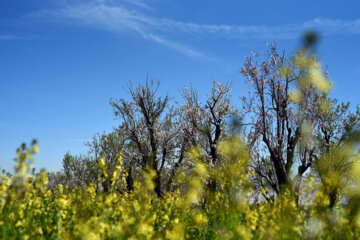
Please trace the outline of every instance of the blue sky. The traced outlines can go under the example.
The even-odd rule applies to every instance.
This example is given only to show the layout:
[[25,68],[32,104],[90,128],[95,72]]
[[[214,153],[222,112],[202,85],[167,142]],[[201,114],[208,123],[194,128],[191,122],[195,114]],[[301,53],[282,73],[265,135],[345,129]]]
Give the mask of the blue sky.
[[359,55],[360,51],[360,2],[355,0],[343,2],[335,1],[237,1],[113,0],[85,1],[81,0],[2,0],[0,6],[0,167],[12,171],[15,150],[23,141],[28,143],[34,138],[39,139],[41,152],[37,157],[36,168],[45,167],[50,170],[60,170],[63,155],[68,151],[74,154],[86,153],[87,149],[84,145],[96,132],[109,131],[120,122],[114,119],[108,99],[127,97],[123,87],[130,79],[135,84],[144,82],[148,71],[153,79],[161,81],[160,94],[168,94],[179,100],[179,91],[185,84],[194,86],[203,98],[208,94],[213,78],[222,82],[233,81],[234,103],[240,103],[237,97],[247,94],[245,79],[238,73],[245,55],[249,55],[253,49],[261,54],[265,51],[267,42],[275,41],[279,48],[291,52],[300,46],[300,38],[305,30],[312,29],[321,32],[321,40],[317,50],[323,64],[328,64],[330,76],[335,83],[332,95],[342,101],[350,101],[353,106],[359,103],[360,71]]

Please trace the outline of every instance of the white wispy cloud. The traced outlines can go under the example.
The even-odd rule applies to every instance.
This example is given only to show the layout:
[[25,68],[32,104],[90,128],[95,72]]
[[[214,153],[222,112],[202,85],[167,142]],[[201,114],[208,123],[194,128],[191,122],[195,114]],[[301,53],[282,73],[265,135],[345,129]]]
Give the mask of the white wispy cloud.
[[127,3],[143,9],[148,10],[154,11],[155,9],[147,4],[147,3],[141,0],[123,0]]
[[[57,21],[64,21],[68,20],[74,23],[83,24],[99,28],[118,33],[129,31],[137,33],[143,38],[163,45],[184,53],[189,56],[202,56],[201,53],[183,44],[169,40],[164,37],[157,34],[157,30],[161,28],[163,24],[159,19],[148,17],[136,10],[126,8],[126,7],[117,5],[113,6],[107,4],[102,1],[96,3],[84,4],[60,9],[53,11],[45,10],[30,14],[33,17],[39,17],[52,18]],[[140,1],[136,4],[136,5],[140,5]],[[147,6],[146,4],[141,7]]]
[[61,21],[69,21],[72,23],[86,25],[117,33],[133,32],[145,39],[179,51],[189,56],[202,56],[203,54],[188,45],[179,42],[179,38],[186,39],[196,35],[208,38],[239,39],[245,40],[254,39],[279,40],[284,39],[294,39],[299,37],[302,32],[308,29],[314,29],[320,31],[323,35],[332,34],[360,34],[360,19],[350,20],[337,20],[322,18],[318,18],[299,24],[288,24],[275,26],[259,25],[233,25],[225,24],[221,25],[209,24],[200,24],[188,22],[177,21],[172,19],[155,17],[144,13],[143,9],[152,10],[154,9],[142,0],[124,0],[119,4],[114,4],[114,1],[108,0],[96,0],[98,1],[64,7],[56,10],[33,13],[31,16],[44,17]]
[[359,35],[360,33],[360,19],[350,20],[329,19],[323,18],[316,18],[316,19],[306,22],[303,24],[303,28],[314,28],[319,29],[323,31],[328,34],[339,33],[343,33]]
[[0,40],[12,40],[19,39],[19,37],[14,35],[1,35],[0,33]]
[[175,29],[183,32],[213,35],[220,38],[243,39],[251,39],[255,38],[262,39],[289,39],[298,38],[303,31],[310,29],[314,29],[320,31],[324,34],[345,34],[343,33],[360,35],[360,19],[350,20],[337,20],[322,18],[316,18],[298,25],[294,24],[289,24],[276,26],[256,25],[225,25],[227,24],[220,25],[202,24],[179,22],[168,19],[160,19],[161,26],[171,29]]

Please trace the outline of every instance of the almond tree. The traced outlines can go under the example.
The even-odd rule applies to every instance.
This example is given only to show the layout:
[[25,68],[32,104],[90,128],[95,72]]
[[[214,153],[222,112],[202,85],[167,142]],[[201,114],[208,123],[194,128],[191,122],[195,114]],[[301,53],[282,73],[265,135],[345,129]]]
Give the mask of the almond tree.
[[[220,140],[225,136],[229,134],[229,129],[227,128],[230,117],[235,117],[237,113],[230,101],[231,93],[231,84],[227,82],[224,86],[219,82],[213,81],[213,86],[210,95],[203,105],[199,100],[198,93],[192,88],[185,88],[183,91],[183,96],[184,104],[181,106],[179,114],[179,128],[184,139],[187,139],[186,146],[199,146],[204,152],[205,158],[209,166],[213,166],[219,162],[217,147]],[[210,189],[215,190],[216,186],[215,179],[211,179],[208,184]]]
[[[306,121],[311,121],[314,115],[313,111],[320,103],[318,95],[315,88],[311,86],[305,86],[302,90],[302,100],[301,104],[295,104],[297,95],[291,92],[293,87],[295,87],[297,82],[309,78],[309,74],[306,68],[299,67],[299,59],[295,55],[287,59],[284,52],[280,55],[273,43],[266,53],[266,59],[261,62],[257,60],[257,54],[253,52],[253,57],[246,57],[245,62],[240,72],[247,78],[250,89],[248,98],[242,98],[245,118],[250,121],[245,129],[249,143],[249,148],[252,153],[252,167],[266,185],[271,187],[273,191],[277,194],[282,191],[282,186],[290,184],[292,179],[291,171],[297,157],[298,160],[297,177],[294,179],[301,179],[302,175],[306,172],[313,162],[314,158],[314,145],[308,145],[302,148],[300,154],[295,154],[296,147],[302,137],[302,128]],[[298,114],[301,109],[301,115]]]
[[128,89],[131,97],[130,102],[123,99],[109,102],[113,106],[115,117],[119,118],[122,122],[121,127],[127,142],[127,156],[133,167],[138,166],[142,170],[153,170],[157,173],[154,180],[155,184],[155,191],[158,196],[162,196],[162,180],[165,169],[169,167],[176,157],[180,157],[178,153],[182,148],[176,137],[178,132],[174,122],[175,116],[175,112],[173,108],[169,108],[169,96],[157,97],[157,91],[159,84],[154,85],[153,81],[146,81],[145,86],[139,86],[135,89],[130,85]]
[[[62,173],[63,177],[64,185],[68,185],[69,189],[78,188],[84,188],[89,183],[97,184],[96,159],[89,155],[71,155],[70,153],[66,153],[63,158],[62,165],[63,166]],[[52,175],[54,182],[56,178],[62,175],[59,173]]]

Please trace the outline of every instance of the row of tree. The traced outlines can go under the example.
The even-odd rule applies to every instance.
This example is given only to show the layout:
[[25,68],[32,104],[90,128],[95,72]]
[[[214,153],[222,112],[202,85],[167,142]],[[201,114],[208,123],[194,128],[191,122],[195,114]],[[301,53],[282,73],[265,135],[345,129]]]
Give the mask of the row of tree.
[[[231,101],[231,83],[222,84],[213,80],[211,92],[205,102],[201,102],[197,91],[192,88],[183,88],[181,104],[172,104],[169,96],[158,96],[157,91],[159,84],[149,80],[144,85],[135,87],[130,84],[127,89],[131,100],[120,99],[110,101],[115,117],[120,120],[120,125],[110,133],[97,134],[89,144],[89,154],[77,156],[68,153],[63,157],[63,171],[48,174],[51,185],[60,183],[67,184],[71,188],[85,186],[89,181],[96,184],[99,180],[97,163],[102,156],[105,160],[109,176],[114,171],[118,157],[122,154],[123,167],[126,171],[126,188],[119,191],[132,191],[135,180],[141,178],[141,173],[150,169],[155,171],[155,193],[159,196],[166,192],[172,191],[181,184],[174,180],[178,170],[191,168],[187,154],[190,148],[198,147],[210,169],[223,161],[217,150],[219,142],[235,134],[240,134],[244,138],[251,156],[249,170],[256,172],[253,181],[256,197],[272,201],[287,186],[291,186],[295,196],[299,196],[303,176],[310,168],[319,181],[325,182],[327,175],[335,170],[345,172],[350,170],[346,164],[354,156],[336,156],[353,138],[360,120],[360,111],[358,107],[351,113],[349,104],[337,103],[336,99],[329,98],[326,87],[310,80],[316,73],[314,69],[302,66],[301,54],[308,59],[314,60],[314,56],[305,56],[306,52],[285,57],[285,52],[280,54],[274,45],[270,45],[264,60],[259,60],[256,54],[246,58],[240,73],[246,77],[249,85],[249,96],[241,98],[242,104],[241,110],[235,108]],[[332,205],[339,199],[340,185],[328,187]],[[210,178],[206,183],[209,190],[213,191],[221,188],[219,180]],[[268,189],[265,195],[261,189]],[[308,85],[303,82],[310,81]]]

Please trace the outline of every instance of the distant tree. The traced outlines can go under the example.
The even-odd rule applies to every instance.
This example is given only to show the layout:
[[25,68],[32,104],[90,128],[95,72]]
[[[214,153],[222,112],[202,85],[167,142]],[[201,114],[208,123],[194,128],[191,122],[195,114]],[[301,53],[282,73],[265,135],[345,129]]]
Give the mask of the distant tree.
[[[237,112],[231,103],[231,84],[227,82],[224,86],[219,82],[213,80],[213,85],[210,94],[205,103],[201,103],[198,97],[198,93],[192,88],[188,89],[188,88],[183,89],[183,98],[184,104],[179,109],[179,128],[184,139],[187,139],[187,146],[197,146],[202,149],[209,167],[213,166],[218,163],[219,159],[217,148],[219,143],[224,136],[227,136],[231,133],[228,127],[230,118],[237,116]],[[208,184],[211,190],[215,190],[216,186],[216,179],[210,179]]]
[[[119,158],[121,153],[122,153],[125,142],[125,139],[122,133],[119,130],[115,129],[112,132],[108,133],[103,132],[102,134],[98,133],[92,138],[92,141],[85,143],[89,148],[89,155],[97,164],[100,158],[104,158],[106,166],[107,176],[113,176],[114,170]],[[107,191],[112,182],[103,181],[103,187],[104,191]],[[127,183],[127,188],[132,188],[132,182]]]
[[315,130],[316,144],[317,147],[315,160],[312,167],[313,173],[320,181],[324,188],[324,192],[328,195],[330,208],[334,207],[339,198],[342,191],[351,181],[351,172],[358,156],[354,148],[355,137],[359,133],[360,115],[360,110],[357,105],[355,112],[350,112],[350,103],[346,103],[337,104],[337,100],[325,96],[327,105],[323,106],[319,106],[317,119],[318,123]]
[[[64,171],[58,171],[54,172],[48,172],[48,187],[49,189],[53,189],[57,187],[60,184],[64,186],[69,186],[68,183],[69,183],[66,178],[63,172]],[[70,184],[70,190],[72,186]]]
[[142,170],[153,170],[157,173],[154,180],[155,184],[155,191],[158,196],[162,196],[162,178],[166,168],[170,166],[176,156],[178,151],[182,147],[177,145],[176,138],[178,131],[174,121],[175,116],[175,112],[173,108],[169,108],[169,96],[157,97],[157,91],[159,83],[155,85],[153,81],[147,80],[145,86],[139,86],[135,89],[130,85],[128,88],[131,98],[130,102],[124,99],[120,99],[116,101],[111,100],[110,103],[113,108],[115,116],[122,121],[121,126],[125,138],[127,142],[127,146],[132,146],[127,153],[132,165],[137,165]]
[[85,144],[89,147],[89,154],[93,155],[94,159],[98,159],[103,156],[107,164],[108,174],[112,175],[113,170],[117,160],[118,160],[120,152],[121,152],[125,141],[124,137],[119,130],[115,129],[115,130],[109,133],[101,133],[103,134],[98,133],[91,139],[93,140]]
[[56,174],[52,176],[56,181],[60,181],[59,179],[63,178],[66,185],[68,185],[70,189],[77,188],[81,187],[81,188],[85,187],[88,183],[92,183],[97,184],[97,179],[96,160],[92,158],[88,155],[71,155],[70,153],[66,153],[63,158],[63,162],[62,163],[63,167],[62,172],[64,176],[62,177],[57,173],[53,173]]

